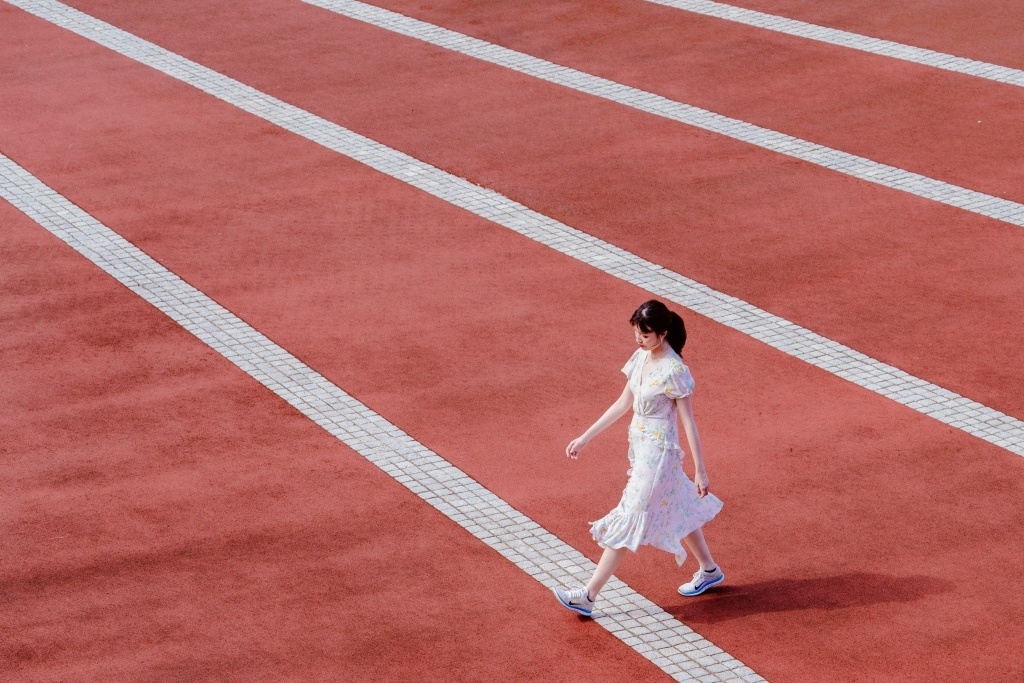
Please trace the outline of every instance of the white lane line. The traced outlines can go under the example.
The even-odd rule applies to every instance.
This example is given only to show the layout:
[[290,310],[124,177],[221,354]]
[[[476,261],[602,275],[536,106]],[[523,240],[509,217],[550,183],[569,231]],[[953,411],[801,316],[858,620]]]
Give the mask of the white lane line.
[[267,121],[571,257],[758,340],[778,350],[1020,456],[1024,456],[1024,422],[879,361],[739,299],[713,289],[528,208],[496,192],[474,184],[255,89],[54,0],[6,0],[53,23],[173,77]]
[[927,49],[876,38],[708,0],[647,0],[653,3],[764,29],[914,63],[1017,86],[1024,87],[1024,71],[1013,68],[956,56]]
[[[357,400],[114,232],[4,155],[0,154],[0,196],[31,218],[333,435],[548,588],[578,582],[593,571],[595,564],[425,446]],[[764,681],[748,667],[699,635],[619,580],[612,580],[602,601],[604,609],[597,619],[602,626],[678,681]]]
[[868,159],[703,109],[538,58],[355,0],[302,0],[305,2],[371,25],[494,64],[638,110],[725,136],[866,181],[1019,226],[1024,227],[1024,205]]

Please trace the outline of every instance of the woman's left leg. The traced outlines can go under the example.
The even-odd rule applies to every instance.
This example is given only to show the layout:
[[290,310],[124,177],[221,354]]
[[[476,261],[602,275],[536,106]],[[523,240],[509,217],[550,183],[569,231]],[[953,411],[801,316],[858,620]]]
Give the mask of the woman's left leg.
[[712,556],[705,539],[701,528],[699,528],[683,538],[683,542],[699,562],[701,569],[706,570],[712,570],[717,567]]
[[698,560],[700,564],[700,568],[694,575],[692,580],[679,587],[679,593],[688,597],[700,595],[710,588],[723,582],[725,578],[724,574],[714,561],[700,528],[683,538],[684,543]]

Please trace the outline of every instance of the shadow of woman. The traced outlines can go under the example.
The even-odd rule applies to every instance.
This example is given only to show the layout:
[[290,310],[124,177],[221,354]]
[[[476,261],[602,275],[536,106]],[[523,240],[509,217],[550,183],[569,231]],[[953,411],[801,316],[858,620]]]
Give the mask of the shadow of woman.
[[756,614],[799,610],[816,609],[829,611],[892,602],[910,602],[952,590],[954,585],[952,581],[924,576],[893,576],[871,573],[856,572],[834,576],[805,579],[775,579],[751,584],[725,585],[697,599],[688,599],[681,605],[668,607],[667,611],[685,623],[718,623]]

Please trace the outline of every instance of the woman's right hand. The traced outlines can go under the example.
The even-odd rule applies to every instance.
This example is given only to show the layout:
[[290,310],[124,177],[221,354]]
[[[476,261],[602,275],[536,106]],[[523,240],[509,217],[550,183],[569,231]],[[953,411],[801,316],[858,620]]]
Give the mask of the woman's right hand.
[[581,436],[570,442],[566,449],[566,455],[575,461],[578,457],[581,450],[588,444],[588,440]]

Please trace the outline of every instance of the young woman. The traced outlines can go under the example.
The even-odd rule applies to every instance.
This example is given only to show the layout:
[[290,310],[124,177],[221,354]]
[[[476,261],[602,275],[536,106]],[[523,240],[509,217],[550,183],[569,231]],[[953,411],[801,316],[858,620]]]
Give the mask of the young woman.
[[[635,552],[640,545],[648,545],[673,553],[680,567],[687,556],[680,539],[701,564],[692,581],[678,588],[683,596],[697,596],[725,579],[709,551],[701,527],[719,512],[723,503],[709,492],[709,483],[691,402],[694,380],[679,354],[687,338],[682,318],[655,299],[642,304],[630,318],[639,347],[622,369],[627,379],[623,393],[587,431],[568,445],[566,455],[575,460],[588,443],[632,408],[634,414],[629,429],[629,478],[618,506],[605,517],[591,524],[591,534],[604,551],[589,584],[572,589],[555,588],[555,595],[564,607],[590,617],[598,594],[617,569],[627,550]],[[683,470],[684,452],[679,443],[677,415],[683,426],[695,467],[695,479],[691,482]]]

